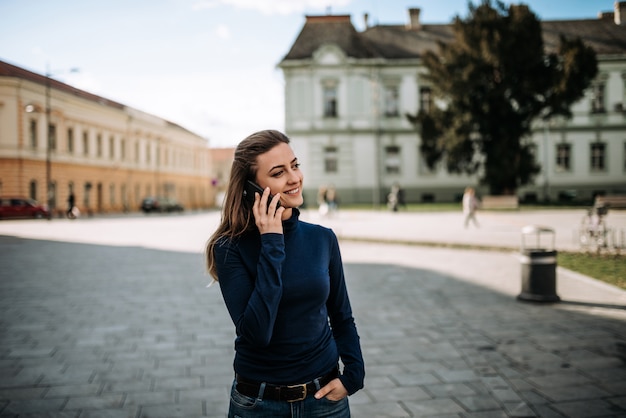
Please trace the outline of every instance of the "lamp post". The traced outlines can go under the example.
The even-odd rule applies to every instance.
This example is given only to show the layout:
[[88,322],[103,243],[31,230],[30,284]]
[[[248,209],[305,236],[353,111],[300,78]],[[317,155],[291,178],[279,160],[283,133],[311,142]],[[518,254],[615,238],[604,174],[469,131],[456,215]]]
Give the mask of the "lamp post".
[[[51,120],[51,78],[54,74],[50,71],[50,67],[48,64],[47,67],[45,77],[46,77],[45,94],[45,117],[46,141],[46,198],[49,211],[48,212],[48,220],[52,219],[53,200],[51,170],[52,149],[51,126],[50,124]],[[77,72],[80,70],[76,68],[72,68],[64,71],[57,71],[54,73],[67,72]],[[55,143],[56,141],[56,131],[55,133]]]
[[45,104],[46,107],[45,114],[46,144],[46,199],[48,210],[48,220],[52,220],[52,201],[51,178],[51,155],[52,151],[51,142],[51,134],[50,123],[51,109],[50,102],[51,100],[50,75],[49,67],[47,67],[46,75]]

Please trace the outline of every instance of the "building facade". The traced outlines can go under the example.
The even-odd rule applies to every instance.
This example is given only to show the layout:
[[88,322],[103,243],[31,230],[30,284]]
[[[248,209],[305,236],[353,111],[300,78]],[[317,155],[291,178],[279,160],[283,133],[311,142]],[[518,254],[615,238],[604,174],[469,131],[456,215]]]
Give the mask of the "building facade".
[[[307,16],[305,24],[291,48],[279,65],[285,76],[285,128],[300,159],[306,177],[305,200],[313,204],[318,188],[331,184],[336,188],[343,202],[381,204],[394,183],[404,188],[407,202],[458,201],[465,187],[472,184],[485,194],[486,188],[479,187],[477,177],[447,173],[443,167],[429,170],[419,150],[420,135],[405,116],[434,105],[420,58],[426,50],[437,51],[437,42],[451,42],[452,24],[422,24],[419,19],[420,9],[409,9],[408,25],[370,25],[365,14],[363,31],[356,31],[349,15]],[[583,99],[573,106],[573,117],[536,124],[531,140],[535,143],[536,158],[543,168],[533,184],[517,190],[520,200],[573,200],[589,201],[597,194],[626,193],[626,2],[618,2],[614,12],[600,14],[597,18],[582,20],[542,21],[542,27],[546,50],[558,48],[559,35],[579,36],[596,51],[600,71]]]
[[55,215],[61,215],[67,208],[68,197],[73,193],[77,207],[84,213],[103,213],[139,210],[142,199],[149,196],[160,196],[178,199],[187,209],[200,209],[214,206],[215,194],[211,156],[207,140],[171,122],[73,87],[55,80],[0,61],[0,195],[29,197],[49,205]]

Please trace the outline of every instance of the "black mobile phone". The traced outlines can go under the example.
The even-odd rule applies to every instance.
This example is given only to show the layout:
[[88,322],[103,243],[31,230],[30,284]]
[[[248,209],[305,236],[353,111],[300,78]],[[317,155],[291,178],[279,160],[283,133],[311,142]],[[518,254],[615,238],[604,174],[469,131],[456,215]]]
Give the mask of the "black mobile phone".
[[[254,203],[255,199],[255,192],[258,192],[261,197],[264,193],[264,189],[254,182],[249,180],[248,179],[244,187],[243,196],[249,203],[251,207]],[[267,203],[268,209],[274,195],[270,194]],[[279,200],[276,209],[277,209],[282,205]]]

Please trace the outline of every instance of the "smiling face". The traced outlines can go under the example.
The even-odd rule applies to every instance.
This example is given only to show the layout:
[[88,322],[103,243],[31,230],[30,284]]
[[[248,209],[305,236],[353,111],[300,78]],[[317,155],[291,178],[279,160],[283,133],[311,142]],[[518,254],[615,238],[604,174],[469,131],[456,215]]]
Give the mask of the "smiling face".
[[286,143],[280,143],[265,153],[259,155],[256,162],[257,168],[256,181],[262,188],[269,187],[272,195],[280,192],[280,196],[281,203],[286,209],[283,215],[283,220],[291,217],[291,208],[298,207],[303,204],[302,188],[303,182],[303,175],[299,168],[299,163],[290,146]]

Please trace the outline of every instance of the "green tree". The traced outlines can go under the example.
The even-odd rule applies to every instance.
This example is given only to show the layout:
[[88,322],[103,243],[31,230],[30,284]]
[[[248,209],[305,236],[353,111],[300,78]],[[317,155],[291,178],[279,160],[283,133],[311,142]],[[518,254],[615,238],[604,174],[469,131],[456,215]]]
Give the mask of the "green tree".
[[558,51],[546,51],[543,41],[541,23],[535,14],[525,5],[506,6],[500,1],[483,0],[478,6],[468,2],[469,14],[465,20],[457,16],[452,23],[453,41],[439,44],[439,52],[429,51],[423,56],[423,63],[428,71],[427,77],[435,100],[444,106],[434,106],[430,112],[421,112],[406,117],[420,130],[422,141],[420,147],[427,163],[432,168],[441,160],[445,161],[446,169],[452,173],[480,174],[481,183],[488,185],[491,194],[513,194],[518,187],[532,182],[541,167],[536,162],[530,137],[533,121],[539,118],[548,119],[557,115],[571,117],[570,106],[581,98],[597,73],[596,53],[579,39],[561,39]]

